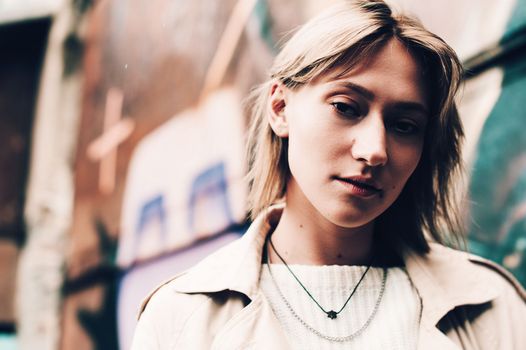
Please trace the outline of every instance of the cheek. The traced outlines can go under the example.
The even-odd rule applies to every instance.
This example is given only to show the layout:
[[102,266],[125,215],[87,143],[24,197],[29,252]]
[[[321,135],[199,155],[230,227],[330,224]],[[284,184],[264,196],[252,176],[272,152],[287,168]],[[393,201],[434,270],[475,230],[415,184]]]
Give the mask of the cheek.
[[330,176],[334,164],[338,161],[341,156],[337,151],[338,148],[334,146],[336,138],[325,130],[324,126],[317,123],[312,123],[308,125],[304,123],[300,126],[294,126],[289,129],[288,158],[289,168],[292,175],[305,193],[313,194]]
[[330,129],[330,123],[327,122],[327,117],[321,109],[317,106],[310,105],[311,108],[297,108],[289,110],[289,152],[291,156],[299,155],[302,158],[311,159],[317,156],[319,157],[323,154],[326,154],[331,148],[330,144],[335,141],[334,131]]
[[342,158],[342,146],[338,143],[339,137],[333,133],[328,132],[321,126],[312,125],[312,128],[306,128],[304,124],[301,128],[296,129],[292,128],[289,133],[288,156],[289,165],[292,170],[302,170],[298,168],[308,168],[308,174],[303,174],[303,176],[307,175],[308,177],[321,175],[334,164]]

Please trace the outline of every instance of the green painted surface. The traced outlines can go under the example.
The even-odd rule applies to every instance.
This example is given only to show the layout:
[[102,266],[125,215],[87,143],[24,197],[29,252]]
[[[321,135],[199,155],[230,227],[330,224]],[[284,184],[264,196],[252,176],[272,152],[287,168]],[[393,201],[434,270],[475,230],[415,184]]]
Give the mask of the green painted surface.
[[0,334],[0,349],[3,350],[16,350],[18,349],[17,345],[16,336],[11,334]]
[[272,36],[272,25],[267,2],[268,1],[258,0],[255,7],[255,15],[259,23],[259,32],[260,36],[272,52],[276,52],[275,42]]
[[517,3],[512,13],[506,29],[504,36],[509,35],[513,33],[525,25],[526,25],[526,0],[517,0]]
[[[501,94],[486,122],[480,137],[470,188],[472,202],[471,211],[474,222],[470,230],[470,250],[504,265],[526,286],[526,106],[526,60],[523,52],[504,62],[504,76]],[[526,0],[519,0],[508,25],[505,35],[511,35],[516,30],[526,24]]]

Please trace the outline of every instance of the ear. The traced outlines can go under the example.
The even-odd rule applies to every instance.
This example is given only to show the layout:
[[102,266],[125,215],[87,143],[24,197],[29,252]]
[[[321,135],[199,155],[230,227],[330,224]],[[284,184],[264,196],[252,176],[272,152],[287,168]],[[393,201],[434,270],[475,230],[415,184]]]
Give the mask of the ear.
[[285,109],[287,102],[287,98],[286,100],[288,89],[282,83],[278,82],[274,82],[271,86],[270,93],[268,109],[268,121],[272,129],[276,135],[283,138],[288,137],[289,133],[288,121],[286,116]]

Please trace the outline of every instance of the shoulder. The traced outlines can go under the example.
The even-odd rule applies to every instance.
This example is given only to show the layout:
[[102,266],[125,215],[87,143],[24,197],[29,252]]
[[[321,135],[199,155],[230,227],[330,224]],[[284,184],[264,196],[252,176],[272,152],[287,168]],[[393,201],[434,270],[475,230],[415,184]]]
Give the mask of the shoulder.
[[514,295],[516,299],[526,303],[526,291],[513,275],[503,267],[494,262],[479,256],[466,252],[457,250],[437,244],[433,243],[429,245],[431,249],[428,255],[428,261],[432,264],[441,265],[445,268],[444,272],[452,274],[460,274],[460,277],[466,278],[468,274],[476,276],[477,280],[488,288],[493,287],[502,295]]
[[498,281],[505,286],[505,289],[510,293],[515,293],[519,296],[522,301],[526,303],[526,291],[522,285],[518,281],[510,272],[500,265],[494,262],[476,255],[470,253],[469,257],[469,261],[474,264],[480,267],[485,273],[488,277]]
[[175,343],[183,330],[186,324],[196,310],[201,306],[206,304],[210,298],[203,294],[199,294],[193,295],[177,292],[173,287],[180,275],[179,275],[162,284],[149,294],[143,301],[140,307],[138,318],[138,322],[134,334],[132,349],[158,349],[171,348],[171,344]]
[[194,295],[178,292],[176,287],[182,277],[187,273],[185,272],[173,277],[156,287],[141,303],[138,315],[138,320],[145,314],[150,314],[156,316],[159,314],[164,315],[168,314],[167,311],[174,308],[178,310],[179,315],[184,315],[186,311],[191,312],[192,309],[209,299],[205,294],[198,294]]
[[[151,292],[143,301],[139,310],[138,321],[134,335],[133,349],[159,349],[179,347],[190,344],[195,348],[208,348],[211,340],[225,321],[245,306],[248,302],[243,290],[250,288],[241,288],[245,282],[253,286],[258,275],[248,267],[255,265],[252,257],[247,263],[243,258],[253,255],[247,253],[242,239],[237,239],[214,252],[189,269],[164,282]],[[195,346],[198,342],[202,347]]]

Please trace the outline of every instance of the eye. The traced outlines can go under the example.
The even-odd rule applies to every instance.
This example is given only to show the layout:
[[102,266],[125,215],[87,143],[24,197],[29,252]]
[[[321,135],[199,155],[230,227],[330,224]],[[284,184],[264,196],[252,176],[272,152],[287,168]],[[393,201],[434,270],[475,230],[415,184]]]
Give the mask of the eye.
[[398,120],[400,121],[395,121],[392,126],[392,129],[396,132],[403,135],[414,135],[418,134],[420,130],[419,125],[411,121],[403,120]]
[[341,102],[332,102],[331,104],[338,114],[339,114],[344,117],[349,118],[356,118],[360,116],[360,112],[359,107],[353,104]]

